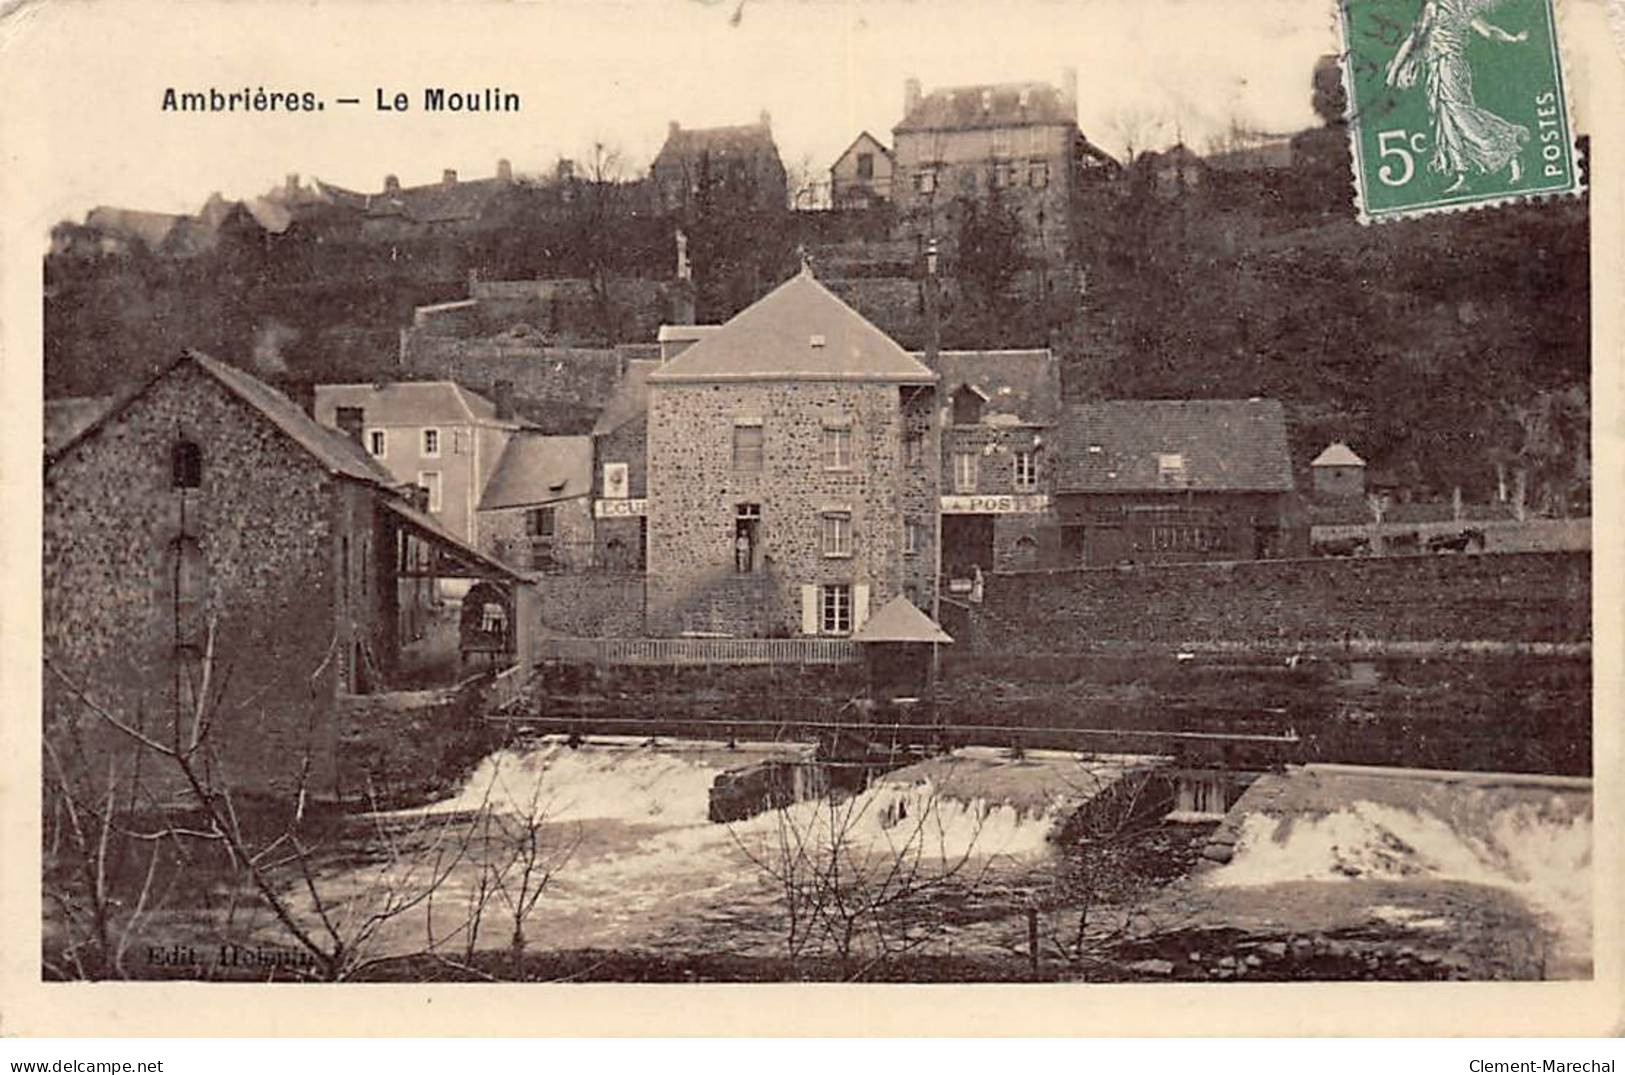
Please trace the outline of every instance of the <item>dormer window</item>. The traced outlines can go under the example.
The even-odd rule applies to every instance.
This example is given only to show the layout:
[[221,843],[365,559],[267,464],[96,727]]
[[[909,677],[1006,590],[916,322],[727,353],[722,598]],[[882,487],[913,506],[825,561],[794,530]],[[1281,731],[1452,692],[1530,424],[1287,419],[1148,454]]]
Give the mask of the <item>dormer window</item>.
[[1163,453],[1158,455],[1158,466],[1159,484],[1166,486],[1182,486],[1186,484],[1187,477],[1184,458],[1182,454],[1176,453]]
[[179,489],[194,489],[200,487],[202,462],[201,449],[195,442],[185,438],[175,441],[172,450],[172,487]]
[[952,396],[953,423],[957,425],[974,425],[980,422],[985,396],[971,385],[964,384]]

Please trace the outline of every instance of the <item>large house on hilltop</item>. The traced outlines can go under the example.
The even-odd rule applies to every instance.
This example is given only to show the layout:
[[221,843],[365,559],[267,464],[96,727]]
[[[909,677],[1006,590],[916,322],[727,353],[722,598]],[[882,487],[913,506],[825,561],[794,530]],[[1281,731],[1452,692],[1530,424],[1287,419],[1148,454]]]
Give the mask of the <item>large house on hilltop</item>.
[[787,175],[772,134],[770,117],[764,110],[756,124],[687,130],[676,121],[670,123],[667,139],[651,164],[651,175],[661,209],[670,212],[690,208],[704,191],[714,202],[759,210],[785,209],[788,204]]
[[1063,562],[1082,566],[1271,558],[1307,555],[1308,523],[1295,488],[1283,408],[1277,400],[1115,400],[1071,405],[1061,418],[1062,453],[1054,483],[1056,513],[1061,530]]
[[[303,788],[316,797],[354,795],[365,789],[343,780],[344,711],[357,697],[398,687],[451,686],[456,676],[412,644],[414,625],[436,577],[478,578],[505,592],[518,628],[507,640],[506,659],[525,663],[538,614],[524,576],[477,552],[421,510],[417,491],[404,487],[353,439],[319,424],[285,396],[236,367],[193,353],[177,359],[46,457],[42,545],[44,570],[45,735],[62,752],[83,750],[103,766],[131,762],[134,745],[97,715],[96,706],[164,741],[178,719],[187,732],[201,683],[221,690],[206,751],[216,779],[234,791]],[[205,656],[213,653],[212,680],[202,680]],[[149,771],[165,769],[161,758],[144,760]]]
[[652,632],[714,631],[732,634],[850,636],[875,609],[901,594],[928,608],[934,576],[939,447],[933,389],[939,377],[847,306],[805,270],[648,374],[647,495],[649,618]]
[[891,200],[894,161],[892,152],[867,131],[863,131],[831,165],[831,200],[836,209],[867,208],[886,203]]
[[1060,88],[1038,82],[945,87],[924,95],[916,78],[906,81],[903,119],[894,127],[892,194],[904,229],[919,237],[951,240],[957,221],[955,202],[962,198],[984,201],[996,195],[1014,210],[1031,239],[1054,251],[1067,241],[1071,197],[1084,175],[1117,167],[1114,160],[1087,140],[1077,125],[1077,76],[1069,67]]

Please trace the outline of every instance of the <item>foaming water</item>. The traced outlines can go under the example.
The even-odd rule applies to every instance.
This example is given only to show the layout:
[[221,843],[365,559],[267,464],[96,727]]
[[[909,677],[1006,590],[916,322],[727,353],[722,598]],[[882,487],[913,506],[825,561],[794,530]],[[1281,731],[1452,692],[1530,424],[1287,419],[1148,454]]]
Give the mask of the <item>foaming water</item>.
[[1494,789],[1462,789],[1448,807],[1413,809],[1363,800],[1322,816],[1249,814],[1241,821],[1233,861],[1208,873],[1207,883],[1220,886],[1253,886],[1304,880],[1433,880],[1477,883],[1511,891],[1546,917],[1560,940],[1572,953],[1589,954],[1591,935],[1591,868],[1592,820],[1589,796],[1553,795],[1538,800],[1514,799]]
[[[856,795],[811,799],[729,824],[708,821],[710,788],[720,773],[765,760],[807,759],[805,746],[766,744],[734,750],[719,744],[588,743],[574,748],[553,739],[525,749],[499,751],[484,759],[457,794],[421,810],[460,826],[457,816],[487,810],[534,820],[548,860],[556,863],[528,938],[538,948],[675,946],[687,950],[717,942],[707,928],[724,928],[729,950],[776,950],[775,922],[782,909],[784,871],[837,867],[842,881],[895,891],[925,882],[974,881],[993,871],[1026,868],[1052,854],[1048,838],[1066,805],[1058,799],[1036,808],[982,797],[968,784],[956,794],[953,778],[883,777]],[[450,877],[436,901],[438,907],[458,907],[479,879],[471,861]],[[500,943],[503,908],[494,906],[481,945]],[[398,926],[400,949],[410,951],[422,933],[415,922]]]
[[491,809],[560,821],[598,819],[675,824],[701,824],[707,821],[709,790],[717,774],[729,767],[707,752],[682,752],[632,748],[570,747],[561,742],[549,742],[533,749],[497,751],[482,761],[458,795],[427,807],[432,813],[475,811],[488,804]]

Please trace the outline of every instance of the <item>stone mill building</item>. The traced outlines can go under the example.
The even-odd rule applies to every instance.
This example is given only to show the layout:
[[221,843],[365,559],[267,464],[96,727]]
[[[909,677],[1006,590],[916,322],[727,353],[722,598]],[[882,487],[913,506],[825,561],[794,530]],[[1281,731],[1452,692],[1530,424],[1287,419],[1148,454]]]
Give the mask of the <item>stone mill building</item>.
[[647,482],[649,626],[655,634],[708,633],[755,636],[851,635],[870,612],[901,594],[929,608],[935,569],[935,515],[940,473],[940,440],[934,419],[936,374],[849,307],[805,270],[687,348],[648,376]]

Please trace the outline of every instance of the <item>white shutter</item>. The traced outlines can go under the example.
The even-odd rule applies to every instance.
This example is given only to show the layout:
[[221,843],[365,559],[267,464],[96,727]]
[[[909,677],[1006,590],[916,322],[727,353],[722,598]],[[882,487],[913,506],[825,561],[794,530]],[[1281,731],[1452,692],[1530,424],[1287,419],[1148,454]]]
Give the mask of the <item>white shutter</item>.
[[817,586],[810,584],[801,585],[802,609],[802,630],[804,634],[813,635],[818,634],[819,620],[818,593]]
[[868,584],[858,583],[853,586],[852,593],[853,598],[852,625],[854,631],[860,629],[866,621],[869,611],[869,604],[870,588]]

